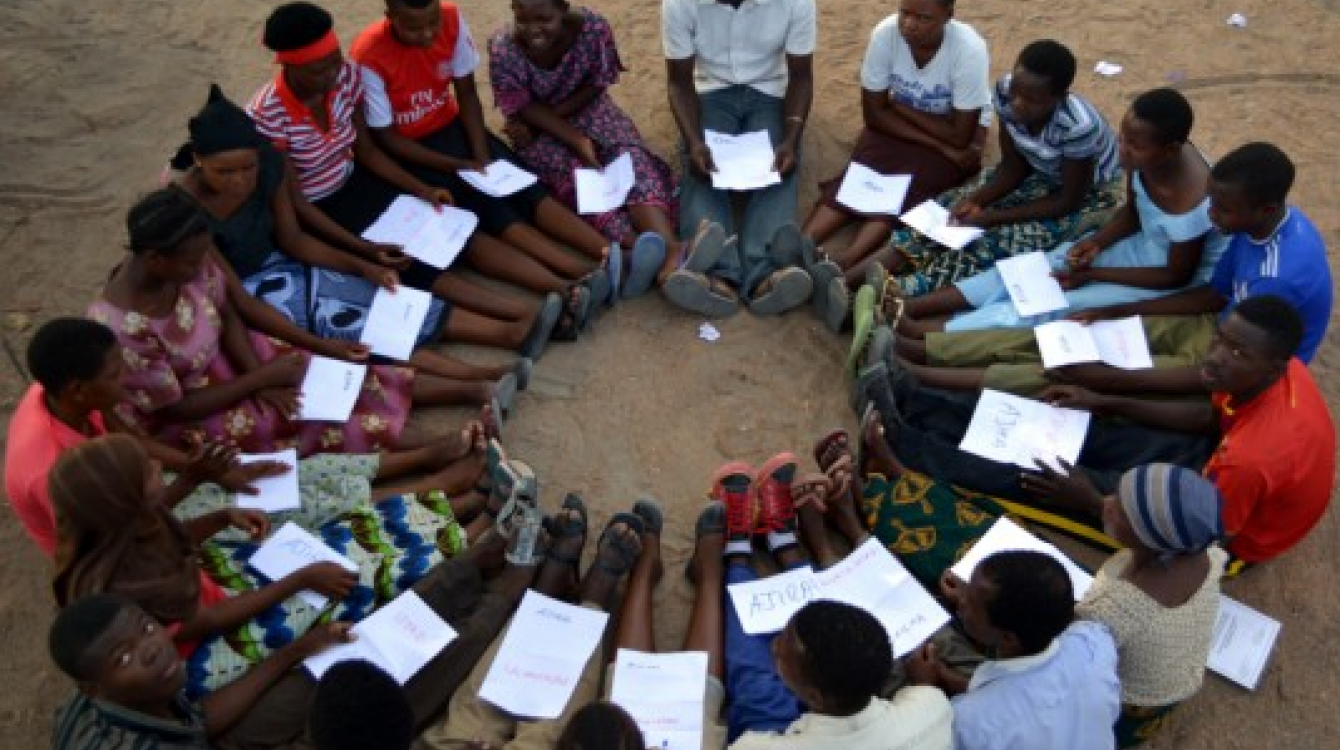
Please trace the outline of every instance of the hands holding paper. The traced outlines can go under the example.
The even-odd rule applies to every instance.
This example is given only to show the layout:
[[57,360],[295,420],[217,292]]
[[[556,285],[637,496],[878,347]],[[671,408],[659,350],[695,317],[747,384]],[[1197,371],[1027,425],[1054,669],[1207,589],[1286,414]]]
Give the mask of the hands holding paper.
[[987,210],[981,206],[972,195],[961,200],[950,209],[951,220],[954,224],[966,226],[974,226],[985,229],[991,226]]
[[357,639],[357,635],[350,631],[355,623],[345,622],[332,622],[317,625],[293,642],[293,648],[298,658],[303,659],[323,651],[335,645],[352,642]]
[[413,259],[405,253],[400,245],[382,242],[370,242],[368,248],[369,257],[377,264],[386,268],[397,270],[405,270],[412,264]]
[[336,563],[323,561],[311,564],[299,569],[288,577],[293,580],[297,590],[309,590],[332,599],[343,599],[358,582],[357,575]]
[[252,539],[260,539],[268,535],[270,524],[267,514],[263,511],[251,509],[227,508],[221,511],[228,526],[239,530],[245,533]]
[[320,353],[332,358],[357,363],[366,362],[372,353],[369,345],[358,342],[338,339],[325,339]]
[[1053,504],[1078,511],[1095,518],[1101,518],[1103,497],[1082,472],[1076,471],[1074,466],[1058,456],[1056,460],[1060,467],[1060,471],[1039,460],[1037,472],[1023,472],[1020,481],[1021,487]]
[[696,144],[689,147],[689,161],[690,169],[700,178],[704,180],[710,180],[712,172],[717,171],[710,149],[705,142],[700,141]]

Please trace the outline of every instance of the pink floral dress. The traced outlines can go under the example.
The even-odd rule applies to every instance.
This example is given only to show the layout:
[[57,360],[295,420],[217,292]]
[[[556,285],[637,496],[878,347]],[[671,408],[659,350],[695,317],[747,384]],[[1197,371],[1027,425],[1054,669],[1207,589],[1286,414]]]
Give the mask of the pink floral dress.
[[[634,232],[625,206],[652,205],[673,214],[675,207],[675,180],[671,167],[649,150],[631,119],[614,102],[606,89],[616,83],[623,68],[609,22],[588,8],[577,8],[584,22],[578,38],[552,71],[535,66],[514,39],[511,25],[500,30],[489,41],[490,77],[497,108],[510,120],[532,102],[554,107],[588,84],[603,89],[598,97],[568,122],[593,140],[600,162],[606,165],[625,152],[631,155],[636,181],[624,207],[604,214],[583,217],[608,238],[617,242]],[[566,145],[548,133],[536,132],[536,137],[523,148],[515,148],[524,163],[566,205],[576,210],[574,168],[586,167]]]
[[[405,367],[371,366],[352,415],[346,424],[292,421],[250,395],[222,412],[190,424],[170,422],[157,415],[159,411],[180,401],[187,392],[232,380],[239,372],[221,348],[222,320],[220,309],[228,302],[223,272],[208,258],[196,280],[182,286],[173,313],[159,319],[118,308],[103,298],[92,303],[87,316],[112,328],[120,342],[127,369],[125,388],[127,399],[117,410],[124,420],[167,442],[183,444],[186,432],[202,433],[206,439],[233,442],[245,453],[265,453],[294,447],[302,457],[318,453],[371,453],[394,447],[409,415],[413,372]],[[250,343],[262,363],[286,352],[300,351],[285,343],[251,331]]]

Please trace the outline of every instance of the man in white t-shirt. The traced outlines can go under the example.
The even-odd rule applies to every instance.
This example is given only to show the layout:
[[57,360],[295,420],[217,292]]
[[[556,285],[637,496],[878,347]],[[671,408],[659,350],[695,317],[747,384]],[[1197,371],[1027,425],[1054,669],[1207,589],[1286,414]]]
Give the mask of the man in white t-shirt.
[[[696,238],[683,267],[668,280],[663,292],[677,305],[704,315],[722,316],[734,313],[743,297],[756,314],[778,314],[807,300],[812,287],[809,276],[797,267],[800,259],[775,252],[773,239],[779,228],[794,223],[797,191],[796,176],[800,142],[813,94],[812,59],[816,37],[815,0],[663,0],[663,43],[667,66],[671,109],[680,130],[684,162],[680,202],[681,234]],[[730,191],[713,188],[711,174],[716,168],[705,140],[705,130],[734,135],[766,130],[774,152],[773,167],[781,175],[780,183],[750,191],[737,235]],[[736,235],[736,248],[725,237]]]

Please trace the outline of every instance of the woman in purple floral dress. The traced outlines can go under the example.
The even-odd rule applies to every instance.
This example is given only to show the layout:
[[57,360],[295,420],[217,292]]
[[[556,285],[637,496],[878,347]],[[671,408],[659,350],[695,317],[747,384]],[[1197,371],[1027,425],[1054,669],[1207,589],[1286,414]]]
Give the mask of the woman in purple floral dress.
[[574,168],[602,168],[625,152],[631,156],[636,180],[624,207],[587,218],[603,235],[628,247],[637,233],[654,231],[669,244],[659,281],[675,269],[681,249],[674,236],[675,182],[670,167],[648,149],[631,119],[614,103],[607,90],[624,71],[609,23],[589,8],[570,8],[566,0],[513,0],[514,26],[499,30],[489,41],[490,75],[496,104],[508,120],[503,130],[522,159],[563,203],[576,209]]

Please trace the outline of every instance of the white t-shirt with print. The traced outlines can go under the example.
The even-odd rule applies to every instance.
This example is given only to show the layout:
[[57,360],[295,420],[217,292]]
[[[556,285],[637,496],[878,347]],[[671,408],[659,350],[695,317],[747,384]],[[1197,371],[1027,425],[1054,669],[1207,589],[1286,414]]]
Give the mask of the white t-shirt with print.
[[898,30],[898,13],[881,21],[873,30],[861,70],[861,86],[871,92],[887,92],[891,98],[924,112],[941,115],[947,114],[952,110],[982,110],[981,126],[989,126],[992,120],[992,97],[988,49],[984,40],[971,26],[953,19],[946,25],[942,42],[934,57],[924,67],[918,68],[911,49]]

